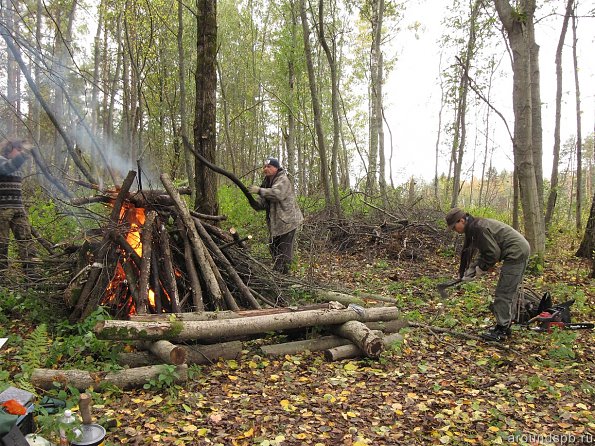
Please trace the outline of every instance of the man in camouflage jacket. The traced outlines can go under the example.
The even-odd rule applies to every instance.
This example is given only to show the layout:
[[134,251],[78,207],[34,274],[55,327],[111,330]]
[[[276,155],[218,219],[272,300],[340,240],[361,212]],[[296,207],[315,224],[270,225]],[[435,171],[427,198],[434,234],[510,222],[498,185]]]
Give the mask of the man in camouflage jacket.
[[285,171],[276,158],[270,157],[265,162],[263,167],[264,179],[260,186],[253,185],[248,188],[250,192],[257,195],[256,200],[259,205],[254,208],[259,211],[266,210],[266,219],[270,237],[269,247],[273,261],[273,270],[287,274],[293,258],[296,232],[303,221],[303,216],[298,206],[293,186]]

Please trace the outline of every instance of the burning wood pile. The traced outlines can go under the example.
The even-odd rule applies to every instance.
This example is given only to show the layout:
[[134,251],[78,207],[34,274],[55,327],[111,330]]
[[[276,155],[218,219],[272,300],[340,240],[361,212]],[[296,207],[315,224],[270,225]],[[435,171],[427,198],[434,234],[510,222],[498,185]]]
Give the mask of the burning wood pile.
[[251,256],[237,232],[228,233],[206,221],[223,217],[203,215],[190,211],[167,175],[161,175],[166,191],[140,191],[133,194],[129,192],[136,173],[131,171],[118,192],[91,200],[79,200],[77,204],[95,201],[109,202],[112,207],[107,227],[103,229],[100,239],[87,255],[90,259],[83,269],[87,280],[83,283],[74,281],[65,294],[74,306],[69,320],[74,323],[85,318],[100,305],[107,307],[114,317],[122,319],[134,314],[156,314],[211,310],[259,309],[263,306],[283,305],[280,286],[286,280],[280,277]]

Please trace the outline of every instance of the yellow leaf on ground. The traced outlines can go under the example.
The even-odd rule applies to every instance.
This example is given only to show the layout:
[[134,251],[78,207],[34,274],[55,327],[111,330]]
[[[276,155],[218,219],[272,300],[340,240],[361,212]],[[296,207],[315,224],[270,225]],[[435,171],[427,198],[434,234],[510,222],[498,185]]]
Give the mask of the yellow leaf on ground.
[[243,433],[243,435],[245,438],[249,438],[253,436],[254,434],[254,430],[255,429],[251,428],[249,430]]

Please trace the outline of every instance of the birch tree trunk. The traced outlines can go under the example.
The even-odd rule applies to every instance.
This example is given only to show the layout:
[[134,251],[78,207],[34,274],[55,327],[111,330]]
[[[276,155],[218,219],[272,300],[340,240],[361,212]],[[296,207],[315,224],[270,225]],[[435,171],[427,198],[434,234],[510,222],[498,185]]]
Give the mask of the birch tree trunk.
[[[332,187],[332,202],[331,211],[333,215],[340,216],[341,212],[338,179],[338,156],[340,137],[339,108],[339,84],[337,70],[336,53],[330,49],[325,36],[324,27],[323,0],[319,0],[319,38],[328,62],[331,74],[331,102],[333,125],[333,140],[331,152],[331,168],[330,172]],[[333,38],[333,50],[336,46]]]

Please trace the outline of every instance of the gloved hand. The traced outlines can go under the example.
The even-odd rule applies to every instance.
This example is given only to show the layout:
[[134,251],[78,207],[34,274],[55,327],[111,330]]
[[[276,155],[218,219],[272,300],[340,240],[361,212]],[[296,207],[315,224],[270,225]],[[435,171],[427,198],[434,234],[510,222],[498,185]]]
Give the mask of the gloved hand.
[[258,194],[260,190],[260,187],[255,185],[252,185],[248,187],[249,192],[253,194]]

